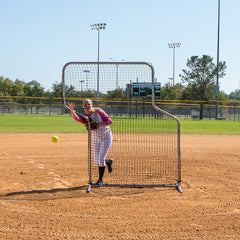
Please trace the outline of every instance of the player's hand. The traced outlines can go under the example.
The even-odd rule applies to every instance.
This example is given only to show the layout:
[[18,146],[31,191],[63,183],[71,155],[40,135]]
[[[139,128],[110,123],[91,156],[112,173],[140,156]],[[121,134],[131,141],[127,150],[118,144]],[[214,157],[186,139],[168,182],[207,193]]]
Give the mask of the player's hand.
[[71,102],[69,102],[68,105],[71,111],[72,110],[73,110],[75,106],[75,104]]

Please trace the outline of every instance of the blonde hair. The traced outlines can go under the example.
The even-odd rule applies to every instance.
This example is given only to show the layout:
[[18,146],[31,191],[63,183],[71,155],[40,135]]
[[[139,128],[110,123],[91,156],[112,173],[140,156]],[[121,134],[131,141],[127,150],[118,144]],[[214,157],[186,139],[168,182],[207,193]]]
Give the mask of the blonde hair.
[[85,102],[90,102],[92,105],[92,100],[90,99],[84,99],[83,101],[83,105]]

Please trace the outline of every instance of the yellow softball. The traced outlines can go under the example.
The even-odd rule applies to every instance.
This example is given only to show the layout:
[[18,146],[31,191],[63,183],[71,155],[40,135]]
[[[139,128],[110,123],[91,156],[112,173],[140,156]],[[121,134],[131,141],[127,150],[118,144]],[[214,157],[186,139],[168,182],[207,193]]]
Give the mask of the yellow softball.
[[52,138],[52,142],[57,143],[59,139],[57,136],[53,136]]

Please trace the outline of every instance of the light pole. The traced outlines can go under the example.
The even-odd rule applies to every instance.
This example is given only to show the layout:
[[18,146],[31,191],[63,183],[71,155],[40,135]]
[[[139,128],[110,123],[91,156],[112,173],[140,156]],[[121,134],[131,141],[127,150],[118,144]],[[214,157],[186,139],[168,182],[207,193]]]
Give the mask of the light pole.
[[83,84],[84,80],[80,80],[81,86],[81,93],[83,90]]
[[173,81],[173,78],[167,78],[171,81]]
[[216,85],[215,89],[216,105],[216,114],[215,118],[217,121],[218,117],[218,107],[219,91],[219,41],[220,25],[220,0],[218,0],[218,24],[217,41],[217,68]]
[[88,74],[91,72],[88,70],[83,70],[83,71],[86,75],[86,90],[88,90]]
[[[116,63],[116,89],[118,89],[118,65],[120,64]],[[114,59],[112,58],[109,59],[112,60],[114,63]],[[122,59],[121,62],[125,61],[125,59]]]
[[92,30],[97,30],[98,32],[98,60],[97,75],[97,92],[96,97],[98,100],[99,96],[99,57],[100,41],[100,30],[102,30],[106,28],[106,23],[99,23],[95,24],[91,24],[90,26]]
[[173,78],[172,76],[173,81],[173,85],[174,87],[175,79],[175,49],[176,47],[180,47],[181,43],[170,43],[168,44],[169,48],[173,48]]

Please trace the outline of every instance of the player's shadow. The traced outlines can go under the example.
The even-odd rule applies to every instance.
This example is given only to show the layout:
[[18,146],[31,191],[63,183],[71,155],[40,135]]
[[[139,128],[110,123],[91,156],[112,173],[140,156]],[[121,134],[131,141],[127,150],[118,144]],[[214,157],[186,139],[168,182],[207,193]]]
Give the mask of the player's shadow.
[[[81,186],[69,188],[58,188],[46,190],[35,190],[25,191],[11,192],[3,194],[0,194],[0,200],[24,200],[41,201],[61,199],[78,198],[83,198],[95,196],[106,197],[113,196],[117,196],[132,195],[141,194],[145,192],[143,188],[117,188],[113,191],[114,190],[110,187],[104,187],[104,191],[101,191],[97,188],[92,188],[91,190],[91,194],[87,194],[88,185],[83,185],[85,186]],[[162,191],[159,188],[158,191]]]
[[68,188],[58,188],[46,190],[35,190],[25,191],[11,192],[3,194],[0,195],[0,199],[25,200],[47,200],[60,199],[71,198],[80,197],[84,195],[86,196],[89,194],[86,194],[87,185],[83,186]]

